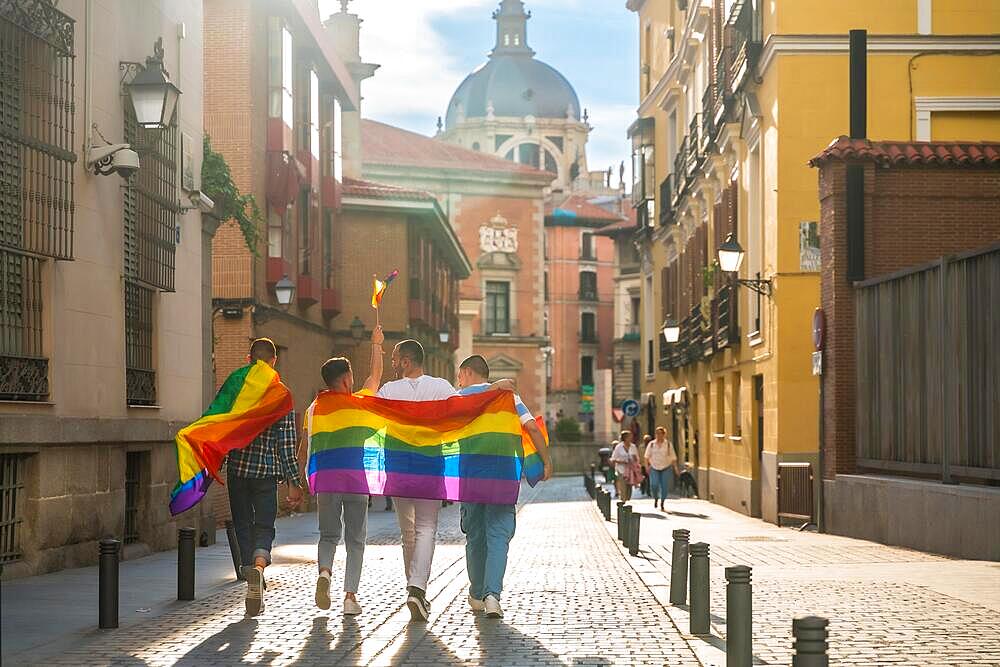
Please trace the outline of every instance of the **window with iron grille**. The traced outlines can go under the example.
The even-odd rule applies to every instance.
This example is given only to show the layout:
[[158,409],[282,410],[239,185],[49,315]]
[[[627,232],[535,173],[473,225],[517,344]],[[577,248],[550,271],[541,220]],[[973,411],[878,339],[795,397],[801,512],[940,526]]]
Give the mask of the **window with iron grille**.
[[48,369],[42,346],[42,270],[45,258],[73,259],[73,230],[74,96],[74,21],[54,7],[52,0],[3,0],[0,4],[0,400],[44,400],[48,394]]
[[125,544],[140,542],[140,526],[143,483],[148,465],[148,452],[127,452],[124,484],[125,496],[125,506],[123,540]]
[[125,283],[126,382],[126,397],[128,405],[156,405],[156,392],[155,371],[153,367],[153,290],[127,279]]
[[0,4],[0,246],[59,259],[72,259],[73,225],[74,102],[74,21],[56,9],[52,0],[3,0]]
[[0,454],[0,564],[16,561],[22,558],[20,529],[23,521],[24,493],[24,465],[28,455],[21,454]]
[[127,183],[124,189],[124,271],[127,279],[164,291],[173,291],[178,207],[177,128],[174,120],[164,130],[146,130],[137,125],[130,98],[125,97],[123,106],[125,121],[124,140],[139,152],[142,168]]

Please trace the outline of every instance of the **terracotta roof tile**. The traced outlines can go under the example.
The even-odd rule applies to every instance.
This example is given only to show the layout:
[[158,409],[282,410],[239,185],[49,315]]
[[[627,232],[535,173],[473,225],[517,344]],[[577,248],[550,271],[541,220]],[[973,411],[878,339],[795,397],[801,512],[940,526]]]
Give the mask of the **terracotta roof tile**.
[[361,125],[363,162],[372,164],[422,167],[436,169],[451,169],[467,171],[500,172],[552,178],[556,175],[529,166],[502,159],[488,154],[471,150],[403,129],[368,119],[363,119]]
[[918,165],[957,166],[1000,166],[1000,143],[992,142],[969,143],[963,142],[906,142],[874,141],[863,139],[852,139],[846,136],[840,136],[821,152],[809,161],[810,166],[819,166],[831,160],[863,160],[891,166]]
[[433,195],[424,191],[393,186],[357,179],[345,178],[342,188],[342,195],[366,198],[401,200],[410,200],[431,201],[435,199]]
[[599,222],[619,222],[623,217],[588,201],[594,198],[579,194],[573,194],[566,197],[558,206],[551,202],[546,205],[546,217],[557,219],[580,219]]

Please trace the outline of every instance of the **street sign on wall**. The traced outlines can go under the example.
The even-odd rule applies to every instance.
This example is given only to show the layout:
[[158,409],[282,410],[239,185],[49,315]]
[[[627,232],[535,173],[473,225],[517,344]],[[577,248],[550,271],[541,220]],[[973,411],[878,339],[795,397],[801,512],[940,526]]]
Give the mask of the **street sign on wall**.
[[593,413],[594,385],[581,385],[581,407],[580,409],[581,413]]
[[621,409],[624,415],[628,417],[634,417],[638,415],[640,411],[640,404],[635,399],[627,399],[621,403]]

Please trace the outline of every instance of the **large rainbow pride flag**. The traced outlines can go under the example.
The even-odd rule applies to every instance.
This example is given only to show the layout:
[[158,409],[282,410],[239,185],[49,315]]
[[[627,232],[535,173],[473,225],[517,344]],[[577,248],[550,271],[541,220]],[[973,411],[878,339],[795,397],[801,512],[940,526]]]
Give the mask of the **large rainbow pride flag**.
[[492,391],[431,402],[395,401],[376,397],[323,392],[317,398],[307,415],[309,438],[308,478],[312,492],[350,493],[514,505],[517,500],[524,463],[521,427],[510,392]]
[[[544,467],[543,462],[535,447],[533,442],[526,431],[522,431],[522,436],[524,455],[524,468],[523,473],[527,482],[533,487],[539,482],[544,475]],[[549,443],[549,439],[543,416],[536,416],[535,421],[543,437],[546,447]]]
[[228,452],[248,446],[258,435],[292,410],[293,404],[290,392],[280,380],[278,373],[264,361],[258,361],[233,372],[225,381],[209,407],[200,419],[179,431],[175,438],[179,475],[179,481],[171,493],[170,508],[172,516],[185,511],[199,502],[207,492],[213,478],[221,482],[219,472],[223,460]]

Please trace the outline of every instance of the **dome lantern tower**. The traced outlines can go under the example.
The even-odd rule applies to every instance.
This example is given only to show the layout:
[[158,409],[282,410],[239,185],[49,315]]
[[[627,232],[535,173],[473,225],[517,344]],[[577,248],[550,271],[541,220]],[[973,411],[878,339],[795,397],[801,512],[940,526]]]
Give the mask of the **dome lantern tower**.
[[531,17],[531,13],[525,11],[522,0],[503,0],[499,9],[495,10],[492,16],[497,24],[497,35],[495,47],[491,54],[491,58],[498,55],[523,55],[529,57],[534,56],[534,51],[529,48],[527,42],[527,20]]

